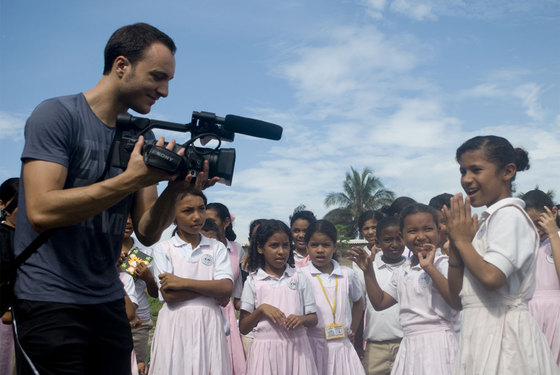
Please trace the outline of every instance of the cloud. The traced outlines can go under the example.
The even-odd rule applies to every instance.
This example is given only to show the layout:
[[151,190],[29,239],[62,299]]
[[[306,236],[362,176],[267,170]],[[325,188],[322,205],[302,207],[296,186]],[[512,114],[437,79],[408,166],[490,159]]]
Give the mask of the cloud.
[[519,86],[513,91],[513,95],[518,98],[521,99],[523,107],[525,108],[525,113],[534,120],[538,121],[543,119],[543,109],[539,101],[541,91],[541,87],[536,84],[531,82]]
[[396,12],[404,15],[410,18],[418,21],[429,20],[434,20],[438,18],[434,13],[434,4],[430,1],[406,0],[396,0],[391,3],[390,9]]
[[418,21],[434,21],[444,16],[462,18],[491,20],[519,16],[527,18],[540,18],[544,17],[548,18],[555,17],[550,8],[556,9],[557,5],[554,0],[537,0],[533,1],[519,0],[495,0],[491,1],[483,0],[386,0],[367,0],[365,3],[367,15],[376,20],[396,14]]
[[12,139],[16,141],[19,141],[23,139],[23,128],[24,128],[26,119],[29,115],[17,114],[0,111],[0,139]]

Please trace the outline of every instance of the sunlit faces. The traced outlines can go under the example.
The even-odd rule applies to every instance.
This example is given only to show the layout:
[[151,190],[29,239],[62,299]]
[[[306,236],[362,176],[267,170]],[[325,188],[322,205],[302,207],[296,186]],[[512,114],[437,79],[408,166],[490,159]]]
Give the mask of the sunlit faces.
[[335,244],[329,236],[323,233],[315,232],[311,237],[308,242],[307,247],[308,253],[313,264],[319,270],[324,273],[331,273],[333,266],[331,260],[335,251]]
[[500,200],[511,196],[510,185],[516,170],[514,164],[510,163],[500,170],[496,164],[486,158],[484,151],[483,149],[467,151],[461,155],[460,160],[461,185],[469,198],[473,207],[490,206]]
[[432,244],[437,247],[438,239],[438,228],[433,216],[429,213],[425,212],[420,212],[412,214],[405,217],[402,233],[403,235],[405,245],[416,255],[423,249],[424,244]]
[[377,224],[378,224],[376,220],[374,219],[367,219],[362,226],[361,231],[364,237],[370,246],[371,245],[376,245],[377,243],[376,232]]
[[288,235],[284,232],[277,232],[270,236],[264,246],[257,248],[258,253],[263,255],[265,265],[264,269],[267,273],[275,275],[279,277],[283,274],[290,254],[290,241]]
[[[152,105],[161,97],[167,97],[169,81],[173,78],[175,70],[175,59],[170,49],[158,41],[146,48],[141,59],[137,61],[132,65],[126,59],[122,63],[122,78],[120,86],[120,98],[125,106],[141,114],[147,114],[150,110]],[[118,60],[117,67],[120,67]]]
[[538,223],[540,215],[544,212],[533,208],[531,208],[526,211],[528,215],[533,222],[537,230],[541,242],[547,239],[548,235]]
[[308,226],[309,228],[310,223],[308,220],[302,219],[296,219],[291,227],[292,235],[296,251],[304,256],[307,252],[305,240],[305,236]]
[[391,261],[398,261],[402,259],[402,254],[404,250],[404,242],[400,230],[399,226],[390,226],[383,228],[379,235],[379,245],[382,251],[383,255],[383,260],[387,263],[391,263]]
[[187,242],[195,242],[188,239],[192,238],[199,238],[199,233],[203,225],[206,218],[206,207],[202,197],[195,195],[187,194],[180,201],[177,208],[175,221],[179,235]]

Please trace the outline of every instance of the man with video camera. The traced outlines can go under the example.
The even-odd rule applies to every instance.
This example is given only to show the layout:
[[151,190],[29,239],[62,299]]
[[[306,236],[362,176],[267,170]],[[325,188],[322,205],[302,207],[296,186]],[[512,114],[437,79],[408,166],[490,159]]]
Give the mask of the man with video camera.
[[[39,233],[50,229],[52,233],[45,243],[18,269],[13,310],[20,344],[36,371],[25,361],[25,373],[56,374],[130,374],[132,342],[130,328],[125,314],[123,286],[119,280],[116,265],[120,252],[124,229],[128,214],[132,216],[138,239],[147,246],[155,243],[173,220],[176,205],[187,189],[202,189],[215,183],[217,179],[208,179],[207,163],[193,185],[191,175],[180,181],[162,170],[146,166],[141,153],[145,137],[139,136],[125,171],[110,164],[112,146],[116,132],[116,116],[130,109],[146,115],[157,100],[168,95],[168,85],[175,72],[175,45],[172,39],[156,28],[147,24],[139,23],[119,28],[110,38],[105,49],[105,66],[102,78],[92,89],[84,93],[50,99],[39,104],[27,121],[25,131],[25,147],[21,158],[23,163],[15,246],[15,254],[20,254]],[[168,186],[158,198],[156,183],[168,180]],[[165,147],[171,151],[176,143],[172,141]],[[163,137],[156,143],[164,147]],[[126,135],[134,137],[135,132],[131,130]]]

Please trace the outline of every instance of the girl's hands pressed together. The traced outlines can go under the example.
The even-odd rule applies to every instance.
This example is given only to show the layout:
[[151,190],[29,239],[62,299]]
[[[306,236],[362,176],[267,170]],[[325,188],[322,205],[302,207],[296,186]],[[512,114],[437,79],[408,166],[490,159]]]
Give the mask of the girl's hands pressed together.
[[447,229],[450,242],[455,244],[460,243],[471,243],[478,229],[478,218],[476,214],[471,217],[471,210],[470,199],[467,197],[463,203],[463,198],[460,192],[450,199],[451,207],[444,206],[443,210],[444,214],[447,219]]
[[303,318],[304,317],[292,314],[290,315],[289,315],[285,322],[285,325],[286,329],[290,330],[298,328],[299,326],[303,324]]
[[285,325],[286,319],[286,317],[284,313],[279,309],[271,305],[267,304],[261,304],[258,308],[265,317],[269,319],[272,323],[281,325]]

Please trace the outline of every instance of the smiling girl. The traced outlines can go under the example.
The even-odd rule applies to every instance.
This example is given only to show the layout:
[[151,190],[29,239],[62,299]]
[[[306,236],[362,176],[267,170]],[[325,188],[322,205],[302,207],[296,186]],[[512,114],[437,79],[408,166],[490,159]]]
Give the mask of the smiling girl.
[[[451,208],[444,207],[450,244],[449,249],[449,287],[452,294],[460,297],[463,308],[459,350],[454,370],[454,374],[559,374],[545,338],[526,307],[535,289],[535,271],[539,237],[529,216],[525,213],[523,200],[512,198],[512,184],[517,172],[529,169],[528,153],[522,149],[513,147],[505,138],[494,136],[479,136],[468,140],[456,150],[456,159],[460,166],[461,184],[467,196],[464,202],[461,193],[451,198]],[[476,207],[487,206],[478,219],[477,215],[471,216],[471,206]]]
[[369,300],[376,310],[383,310],[395,305],[398,300],[400,321],[403,331],[403,336],[391,374],[435,374],[448,375],[451,371],[451,367],[457,347],[457,340],[454,328],[460,306],[459,300],[450,294],[446,277],[448,269],[447,255],[436,256],[436,246],[438,242],[438,214],[429,206],[416,203],[408,206],[401,213],[401,230],[405,244],[413,254],[405,265],[394,270],[391,280],[384,290],[379,287],[373,267],[374,255],[368,255],[363,249],[356,247],[349,251],[350,258],[363,270]]

